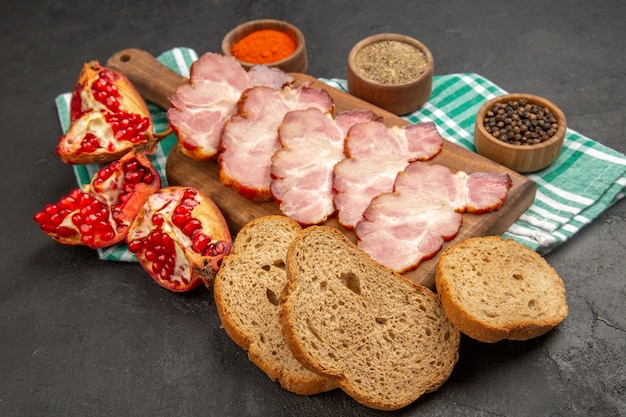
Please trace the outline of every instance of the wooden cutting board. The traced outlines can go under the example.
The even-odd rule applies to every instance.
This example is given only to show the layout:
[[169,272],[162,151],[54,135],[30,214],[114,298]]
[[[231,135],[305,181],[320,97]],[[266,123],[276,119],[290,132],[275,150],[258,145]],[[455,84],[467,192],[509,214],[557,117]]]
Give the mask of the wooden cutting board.
[[[509,173],[513,184],[506,201],[500,209],[492,213],[463,215],[463,223],[456,238],[444,244],[444,248],[462,239],[475,236],[500,235],[531,205],[535,197],[536,187],[534,182],[521,175],[477,154],[445,140],[442,152],[431,161],[447,166],[454,171],[461,170],[470,173],[479,171],[504,172]],[[166,168],[166,176],[170,185],[183,185],[196,187],[211,197],[222,211],[234,235],[248,222],[260,216],[271,214],[281,214],[278,205],[274,201],[266,202],[253,202],[242,197],[231,189],[223,186],[219,180],[219,166],[215,161],[203,162],[192,160],[184,155],[175,147],[168,156]],[[108,60],[106,65],[126,75],[145,99],[165,109],[170,107],[169,99],[175,92],[176,87],[187,80],[159,62],[147,52],[137,49],[127,49],[117,53]],[[406,120],[337,89],[328,86],[324,83],[306,74],[293,74],[298,83],[306,83],[312,86],[326,89],[334,100],[336,112],[353,109],[369,109],[381,116],[385,124],[402,126],[408,124]],[[417,269],[403,274],[408,278],[419,284],[434,288],[434,275],[439,252],[432,259],[422,262]],[[336,216],[326,221],[327,225],[338,228],[344,232],[352,241],[356,241],[354,233],[339,226]]]

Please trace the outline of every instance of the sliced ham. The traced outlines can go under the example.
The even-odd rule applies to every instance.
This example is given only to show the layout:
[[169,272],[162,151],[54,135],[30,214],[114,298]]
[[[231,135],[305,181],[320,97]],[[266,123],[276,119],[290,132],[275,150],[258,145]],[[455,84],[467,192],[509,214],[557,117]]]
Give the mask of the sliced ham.
[[[220,181],[226,186],[232,187],[241,195],[251,200],[259,201],[270,200],[272,196],[270,186],[272,179],[270,174],[271,158],[281,147],[278,137],[278,129],[287,113],[291,111],[314,108],[324,113],[331,113],[333,109],[333,101],[325,89],[315,89],[303,86],[295,87],[287,86],[279,90],[266,87],[256,87],[246,90],[242,96],[239,106],[239,111],[225,124],[221,141],[222,150],[218,159],[220,167]],[[316,158],[315,154],[311,153],[310,158]]]
[[378,120],[354,125],[349,131],[344,145],[347,158],[336,164],[334,172],[334,187],[337,193],[334,200],[338,215],[339,223],[347,229],[353,229],[361,219],[364,211],[375,196],[392,190],[395,178],[411,161],[430,160],[439,153],[442,147],[443,141],[434,123],[427,122],[401,127],[396,126],[388,127]]
[[396,178],[393,191],[382,194],[374,198],[355,228],[359,246],[378,262],[400,273],[416,268],[422,260],[429,259],[439,251],[444,241],[450,240],[456,236],[463,220],[462,212],[482,213],[497,210],[505,201],[512,183],[508,174],[479,172],[470,175],[461,171],[453,173],[443,165],[413,162]]
[[354,124],[381,119],[371,111],[360,111],[360,110],[341,112],[334,119],[331,114],[321,112],[317,107],[304,110],[292,111],[286,114],[278,131],[281,148],[272,156],[270,173],[272,178],[270,188],[273,196],[279,203],[282,213],[303,225],[322,224],[335,210],[333,200],[335,193],[333,186],[333,169],[336,163],[344,159],[344,141],[348,131]]
[[193,63],[190,70],[190,77],[188,82],[179,86],[171,100],[171,107],[167,113],[168,120],[179,140],[182,152],[191,158],[199,160],[208,160],[214,158],[219,149],[219,143],[224,124],[237,110],[237,103],[243,91],[254,86],[262,85],[272,88],[280,88],[284,85],[293,82],[293,77],[278,69],[257,65],[247,73],[233,57],[214,53],[206,53]]

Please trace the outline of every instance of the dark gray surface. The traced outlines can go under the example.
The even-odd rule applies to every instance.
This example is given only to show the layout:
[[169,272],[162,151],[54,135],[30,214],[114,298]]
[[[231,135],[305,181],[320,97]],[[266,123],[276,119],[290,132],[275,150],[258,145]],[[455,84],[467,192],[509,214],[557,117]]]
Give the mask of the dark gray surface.
[[397,413],[381,413],[361,406],[339,391],[308,397],[295,396],[271,382],[221,330],[210,291],[202,289],[187,295],[172,294],[156,286],[137,264],[102,262],[90,249],[60,246],[42,233],[31,218],[46,203],[55,201],[75,185],[72,170],[53,154],[60,131],[53,99],[72,88],[83,62],[93,59],[105,61],[118,50],[136,46],[156,55],[175,46],[188,46],[199,52],[219,51],[221,39],[235,24],[255,18],[282,18],[299,26],[307,38],[310,74],[319,77],[345,77],[345,62],[351,46],[368,35],[390,31],[412,36],[427,44],[436,59],[436,73],[476,72],[509,91],[539,94],[557,103],[568,117],[569,127],[619,151],[626,152],[624,123],[626,103],[625,3],[620,1],[526,1],[520,2],[466,1],[255,1],[44,1],[38,2],[9,0],[0,4],[0,114],[4,145],[0,174],[2,205],[0,228],[0,416],[302,416],[325,415],[531,416],[626,416],[626,309],[625,304],[626,202],[621,201],[546,258],[562,276],[568,290],[569,316],[555,331],[533,341],[481,344],[464,338],[459,361],[449,381],[438,390]]

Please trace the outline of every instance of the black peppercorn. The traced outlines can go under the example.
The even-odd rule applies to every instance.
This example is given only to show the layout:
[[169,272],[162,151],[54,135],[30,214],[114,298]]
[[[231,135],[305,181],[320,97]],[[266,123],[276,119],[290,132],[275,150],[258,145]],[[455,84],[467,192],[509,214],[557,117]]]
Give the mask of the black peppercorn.
[[538,105],[529,103],[525,98],[520,100],[497,103],[488,111],[482,122],[486,130],[494,137],[503,142],[519,145],[528,145],[537,144],[546,141],[555,134],[558,129],[558,122],[554,116],[547,107],[542,107]]

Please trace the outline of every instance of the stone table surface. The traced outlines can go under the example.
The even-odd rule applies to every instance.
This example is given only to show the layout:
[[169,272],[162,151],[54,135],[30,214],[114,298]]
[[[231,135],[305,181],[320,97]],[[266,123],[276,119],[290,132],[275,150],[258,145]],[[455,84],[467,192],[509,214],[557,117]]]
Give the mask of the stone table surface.
[[477,72],[506,90],[539,94],[557,103],[566,114],[570,128],[625,154],[626,87],[626,51],[624,47],[626,3],[617,0],[496,2],[492,1],[292,1],[280,0],[142,1],[7,1],[0,4],[0,102],[5,156],[0,168],[0,194],[3,200],[0,227],[0,416],[369,416],[378,415],[433,416],[626,416],[626,292],[625,288],[626,228],[626,201],[620,201],[545,258],[565,281],[570,315],[554,331],[532,341],[485,344],[463,337],[459,360],[449,380],[441,388],[399,411],[384,413],[361,406],[339,390],[306,398],[287,392],[266,377],[228,337],[220,327],[211,292],[203,288],[185,295],[171,293],[157,286],[136,263],[104,262],[91,249],[59,245],[41,232],[31,217],[46,203],[56,201],[76,185],[72,169],[57,158],[53,151],[61,132],[53,98],[72,89],[83,62],[94,59],[104,62],[115,52],[130,47],[145,49],[155,55],[177,46],[193,47],[197,52],[220,51],[221,38],[238,23],[257,18],[277,18],[296,24],[307,37],[310,76],[345,78],[347,53],[360,38],[385,31],[410,35],[427,45],[436,59],[435,73]]

